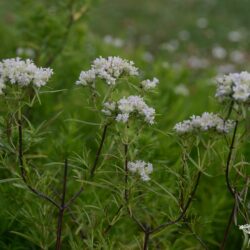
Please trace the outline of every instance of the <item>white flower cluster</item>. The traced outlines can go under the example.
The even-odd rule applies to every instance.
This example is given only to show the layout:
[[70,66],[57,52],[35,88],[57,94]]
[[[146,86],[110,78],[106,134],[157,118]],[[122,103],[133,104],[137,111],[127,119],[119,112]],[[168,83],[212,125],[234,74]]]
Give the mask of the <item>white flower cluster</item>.
[[86,71],[82,71],[80,74],[79,80],[75,83],[78,85],[82,85],[86,86],[90,84],[90,85],[94,85],[97,78],[103,79],[109,85],[115,85],[118,78],[125,74],[125,75],[134,76],[138,75],[138,68],[135,67],[133,62],[131,61],[125,60],[119,57],[111,57],[111,56],[107,58],[100,57],[94,60],[91,66],[91,69]]
[[211,130],[213,130],[219,133],[227,133],[233,128],[234,122],[230,120],[225,121],[216,114],[205,112],[200,116],[194,116],[193,114],[189,120],[185,120],[182,122],[176,124],[174,128],[177,134],[181,135],[189,133],[206,131]]
[[245,71],[244,72],[238,73],[233,73],[226,75],[217,78],[217,87],[216,94],[215,96],[220,100],[218,101],[233,100],[241,103],[245,103],[250,101],[250,73],[249,73]]
[[132,172],[132,173],[136,173],[140,175],[141,179],[144,181],[148,181],[150,180],[149,173],[150,175],[153,171],[153,165],[151,163],[147,163],[143,161],[139,160],[138,160],[134,162],[128,162],[128,170]]
[[115,116],[116,121],[126,123],[130,117],[130,116],[134,114],[137,115],[144,117],[145,122],[152,124],[154,123],[155,115],[155,109],[148,106],[144,101],[142,97],[138,96],[129,96],[128,98],[124,97],[117,102],[108,102],[104,104],[104,108],[102,112],[107,115],[110,116],[114,114]]
[[240,225],[239,228],[241,230],[245,233],[250,235],[250,224],[246,224],[244,225]]
[[53,73],[53,70],[49,68],[44,68],[38,67],[34,64],[32,60],[28,59],[26,60],[22,60],[19,58],[15,58],[13,59],[6,59],[1,62],[0,63],[0,93],[2,93],[2,90],[6,87],[6,83],[10,82],[9,83],[18,85],[23,87],[32,84],[37,87],[40,87],[46,85],[46,84]]
[[159,84],[159,80],[158,79],[154,77],[152,80],[148,79],[147,80],[143,80],[141,83],[142,88],[147,91],[148,90],[153,89]]

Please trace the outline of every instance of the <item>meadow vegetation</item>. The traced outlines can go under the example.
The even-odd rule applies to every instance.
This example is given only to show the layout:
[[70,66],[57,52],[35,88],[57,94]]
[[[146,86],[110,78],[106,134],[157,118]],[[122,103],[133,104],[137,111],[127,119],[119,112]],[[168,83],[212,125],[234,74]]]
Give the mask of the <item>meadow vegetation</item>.
[[249,197],[249,109],[250,97],[249,40],[250,34],[249,3],[245,0],[205,0],[153,0],[55,0],[51,1],[13,0],[0,2],[0,30],[1,34],[0,63],[0,249],[21,250],[34,249],[108,249],[167,249],[171,250],[194,249],[248,249],[250,244]]

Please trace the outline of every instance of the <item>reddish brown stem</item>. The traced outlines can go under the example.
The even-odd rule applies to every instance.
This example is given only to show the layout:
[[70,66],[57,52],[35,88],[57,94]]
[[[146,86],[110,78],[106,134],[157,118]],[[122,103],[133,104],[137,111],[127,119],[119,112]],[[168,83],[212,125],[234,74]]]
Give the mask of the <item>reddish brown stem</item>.
[[127,204],[129,199],[128,186],[128,144],[125,144],[124,147],[124,152],[125,158],[124,169],[125,173],[124,178],[124,199]]
[[233,135],[231,143],[229,150],[229,152],[227,160],[225,174],[227,187],[232,196],[235,197],[235,192],[233,188],[230,183],[229,174],[231,160],[234,147],[235,141],[238,125],[238,121],[236,121],[235,124]]
[[146,232],[145,232],[144,237],[144,241],[143,250],[147,250],[148,248],[150,233]]
[[57,250],[61,250],[61,243],[62,231],[62,227],[64,212],[66,208],[65,207],[65,200],[67,184],[67,179],[68,165],[67,158],[65,161],[64,168],[63,185],[61,201],[61,203],[58,216],[57,232],[56,249]]

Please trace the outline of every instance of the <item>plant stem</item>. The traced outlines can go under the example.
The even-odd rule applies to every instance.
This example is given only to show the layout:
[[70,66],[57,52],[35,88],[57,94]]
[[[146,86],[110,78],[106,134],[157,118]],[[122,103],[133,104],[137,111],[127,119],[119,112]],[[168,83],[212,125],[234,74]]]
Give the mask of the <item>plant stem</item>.
[[224,120],[226,121],[230,116],[232,112],[234,104],[234,101],[231,101],[228,112]]
[[233,135],[231,143],[229,150],[229,152],[227,160],[225,174],[227,187],[232,196],[235,197],[235,192],[233,188],[230,183],[229,176],[229,171],[232,155],[234,147],[235,141],[238,125],[238,121],[236,121],[235,124]]
[[147,229],[144,233],[144,237],[143,250],[148,250],[149,239],[150,237],[150,233]]
[[107,132],[108,125],[106,124],[104,127],[102,135],[100,144],[96,154],[95,160],[93,165],[91,169],[90,176],[91,180],[93,178],[96,170],[97,166],[101,153],[103,147]]
[[127,205],[129,199],[128,186],[128,144],[124,144],[124,153],[125,157],[124,168],[125,173],[124,178],[124,199]]
[[[123,205],[120,205],[113,217],[112,221],[117,217],[123,207]],[[112,228],[113,224],[109,224],[106,228],[103,233],[104,235],[108,233],[111,228]]]
[[222,241],[220,249],[223,250],[225,247],[226,242],[230,229],[231,225],[233,221],[233,218],[235,211],[237,203],[236,191],[235,190],[231,185],[229,176],[229,172],[231,160],[235,142],[235,140],[237,132],[238,125],[238,121],[235,122],[235,123],[233,135],[231,143],[229,150],[229,153],[227,159],[226,165],[225,176],[226,180],[227,188],[231,194],[234,198],[234,205],[231,212],[227,226],[224,233],[223,241]]
[[65,208],[65,200],[67,184],[67,178],[68,166],[68,162],[66,158],[65,160],[64,169],[63,184],[62,195],[61,199],[61,203],[58,216],[57,232],[56,249],[57,250],[61,250],[61,243],[62,229],[62,225]]
[[227,226],[225,230],[223,240],[220,247],[220,250],[224,250],[225,248],[226,242],[230,229],[231,225],[233,221],[234,216],[236,207],[236,201],[233,206],[232,210],[229,217]]

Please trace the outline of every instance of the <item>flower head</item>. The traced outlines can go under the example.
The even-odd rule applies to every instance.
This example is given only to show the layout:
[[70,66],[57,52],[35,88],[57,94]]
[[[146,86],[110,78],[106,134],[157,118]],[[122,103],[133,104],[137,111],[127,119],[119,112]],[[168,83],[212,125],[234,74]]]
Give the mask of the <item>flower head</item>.
[[142,180],[144,181],[148,181],[150,180],[149,173],[150,175],[153,171],[153,165],[151,163],[147,163],[141,160],[138,160],[134,162],[128,162],[128,170],[133,173],[138,174],[139,174]]
[[155,123],[154,122],[155,114],[155,109],[152,108],[147,105],[144,101],[142,97],[138,96],[129,96],[128,98],[124,97],[117,102],[110,102],[104,103],[104,109],[101,111],[105,114],[109,116],[114,115],[116,121],[124,123],[128,122],[129,118],[133,115],[140,116],[138,117],[143,117],[145,122],[151,124]]
[[249,73],[245,71],[244,72],[238,73],[233,73],[217,78],[217,86],[216,95],[215,95],[221,102],[227,100],[232,100],[241,103],[245,103],[250,101],[250,73]]
[[191,118],[182,122],[176,124],[174,127],[175,132],[180,135],[196,132],[202,132],[211,130],[220,133],[228,133],[232,128],[234,124],[234,122],[230,120],[225,121],[216,114],[205,112],[200,116],[191,116]]
[[138,68],[135,67],[133,62],[131,61],[126,60],[119,57],[111,57],[111,56],[107,58],[100,57],[94,60],[91,66],[91,69],[86,71],[81,71],[79,79],[76,83],[76,84],[80,84],[85,86],[89,84],[91,85],[95,82],[97,78],[104,80],[108,85],[114,85],[116,84],[116,80],[118,79],[123,75],[134,76],[138,75]]
[[53,70],[49,68],[44,68],[38,67],[34,64],[32,60],[28,59],[27,60],[23,60],[19,58],[15,58],[13,59],[6,59],[1,62],[0,63],[0,93],[2,93],[2,90],[6,87],[6,83],[9,83],[14,85],[18,85],[22,87],[27,86],[31,84],[37,87],[40,87],[46,85],[53,73]]

